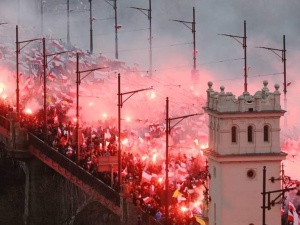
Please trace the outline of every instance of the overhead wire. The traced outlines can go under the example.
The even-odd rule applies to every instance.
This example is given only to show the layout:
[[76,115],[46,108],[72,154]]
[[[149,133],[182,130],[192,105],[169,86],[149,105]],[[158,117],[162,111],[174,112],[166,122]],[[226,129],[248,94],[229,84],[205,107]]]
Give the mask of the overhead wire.
[[[123,31],[119,31],[118,33],[133,32],[145,30],[149,30],[147,29],[142,28],[140,29],[136,29]],[[102,36],[112,34],[116,34],[113,32],[107,32],[105,33],[93,34],[93,36]],[[72,39],[76,39],[89,36],[89,34],[85,35],[78,35],[72,36]],[[68,38],[64,37],[61,37],[57,38],[52,38],[52,40],[65,40]],[[108,53],[112,53],[110,52],[105,52]]]
[[[178,94],[179,94],[182,96],[187,98],[187,100],[190,100],[192,96],[190,92],[186,90],[182,89],[181,88],[181,86],[183,85],[179,85],[173,84],[168,81],[162,81],[156,80],[152,78],[149,77],[147,78],[155,82],[161,86],[162,87],[167,87]],[[180,102],[170,99],[169,102],[178,105],[186,105],[193,108],[194,104],[189,104],[185,102],[187,101],[180,101]],[[157,97],[164,99],[167,97],[163,95],[156,91],[156,93],[155,91]],[[135,81],[132,81],[133,85],[138,84],[142,86],[145,85],[140,83],[139,83]],[[154,90],[156,86],[157,88],[157,85],[154,85]],[[180,88],[179,90],[180,91],[179,93],[177,88]],[[125,77],[124,79],[126,80],[127,78]],[[188,95],[186,94],[187,92],[188,94]],[[176,86],[176,91],[175,89]]]
[[[235,61],[245,59],[243,58],[232,58],[234,59],[229,59],[214,61],[201,63],[197,64],[198,66],[203,65],[211,64],[220,63],[232,61]],[[170,70],[174,69],[183,68],[191,67],[191,65],[181,65],[183,66],[179,66],[166,68],[157,69],[153,70],[154,72],[159,71],[166,70]],[[149,72],[148,70],[144,70],[143,72]]]
[[[179,43],[177,44],[173,44],[162,46],[152,47],[152,49],[159,49],[169,47],[180,46],[190,44],[192,43]],[[124,52],[133,51],[148,50],[149,50],[149,47],[146,47],[144,48],[128,49],[121,50],[118,52]],[[113,53],[110,51],[108,52],[101,52],[105,54],[106,53]]]
[[[263,74],[253,75],[249,76],[248,74],[248,79],[257,77],[268,76],[273,76],[281,74],[283,74],[282,71],[281,73],[277,73]],[[222,81],[233,80],[240,79],[244,79],[244,77],[240,76],[238,77],[234,77],[223,79],[213,80],[216,81]]]

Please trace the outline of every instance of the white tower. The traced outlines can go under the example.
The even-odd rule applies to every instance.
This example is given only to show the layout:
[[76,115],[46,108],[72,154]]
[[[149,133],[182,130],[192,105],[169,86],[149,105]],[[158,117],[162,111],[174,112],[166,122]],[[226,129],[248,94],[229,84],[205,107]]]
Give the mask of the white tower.
[[[257,225],[262,224],[262,219],[263,215],[262,211],[263,171],[263,167],[266,166],[266,191],[282,189],[279,181],[273,183],[268,179],[280,176],[281,162],[285,158],[286,154],[280,151],[280,118],[284,115],[285,111],[281,109],[280,98],[279,85],[276,83],[274,92],[270,92],[267,86],[269,82],[265,81],[262,90],[258,91],[252,97],[247,91],[237,98],[230,92],[225,93],[222,85],[219,93],[212,90],[212,82],[208,82],[207,99],[207,103],[205,110],[209,117],[209,139],[208,148],[203,152],[208,158],[209,171],[211,176],[209,187],[211,200],[209,204],[209,225]],[[267,225],[281,225],[280,205],[275,205],[270,210],[266,210],[265,220]]]

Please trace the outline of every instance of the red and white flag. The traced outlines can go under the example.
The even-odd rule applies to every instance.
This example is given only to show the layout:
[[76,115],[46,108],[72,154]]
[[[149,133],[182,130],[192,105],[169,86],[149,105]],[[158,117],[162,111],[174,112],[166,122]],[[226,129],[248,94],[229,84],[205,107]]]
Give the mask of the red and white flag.
[[144,171],[143,170],[142,175],[141,183],[146,182],[146,183],[150,183],[151,181],[152,175],[148,174],[148,173]]
[[57,77],[53,72],[51,73],[49,73],[47,77],[49,79],[52,81],[54,81],[58,78]]
[[288,220],[289,222],[293,222],[293,225],[298,225],[299,223],[299,218],[297,213],[296,210],[295,205],[294,207],[293,203],[289,202],[288,215]]
[[122,176],[126,176],[128,174],[127,169],[127,165],[126,167],[121,173]]
[[186,175],[187,173],[187,169],[185,167],[179,166],[177,170],[178,174],[181,175]]
[[151,200],[151,197],[147,197],[143,198],[143,200],[144,204],[148,204]]
[[57,136],[60,137],[62,136],[62,132],[60,128],[61,127],[58,127]]

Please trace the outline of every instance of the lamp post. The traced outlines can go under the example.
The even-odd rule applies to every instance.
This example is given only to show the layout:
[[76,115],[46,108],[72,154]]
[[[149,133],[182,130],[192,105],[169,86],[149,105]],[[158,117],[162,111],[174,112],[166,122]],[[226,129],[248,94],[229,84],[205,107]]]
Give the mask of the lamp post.
[[[287,91],[286,74],[286,48],[285,39],[285,35],[283,35],[283,49],[279,49],[266,47],[256,47],[259,48],[266,49],[271,51],[275,54],[280,57],[283,63],[283,73],[284,77],[283,81],[284,91],[283,89],[284,95],[284,106],[286,111],[287,109],[287,100],[286,95]],[[284,119],[285,125],[286,126],[287,124],[287,120],[286,122],[287,116],[285,116],[285,121]],[[280,55],[276,52],[281,52],[281,55]]]
[[70,5],[69,0],[67,0],[67,43],[69,47],[70,45],[70,21],[69,17],[70,11]]
[[92,10],[92,0],[89,0],[90,10],[90,52],[92,55],[93,51],[93,25]]
[[[129,92],[121,93],[121,78],[119,73],[118,76],[118,186],[120,189],[122,184],[121,179],[122,160],[121,155],[121,143],[120,139],[121,133],[121,109],[126,101],[135,94],[139,92],[148,90],[153,89],[152,87],[148,88],[131,91]],[[122,99],[123,95],[130,95],[124,100]]]
[[43,4],[45,3],[47,3],[43,0],[40,1],[41,11],[41,35],[43,35],[44,31],[44,22],[43,19],[44,21],[43,10]]
[[17,5],[17,24],[20,24],[20,0],[18,0]]
[[[40,38],[34,39],[22,41],[19,41],[18,32],[18,25],[16,25],[16,104],[17,118],[19,119],[20,110],[20,106],[19,89],[19,55],[21,50],[30,43],[34,41],[41,40],[43,40]],[[21,44],[26,44],[22,47],[20,47]]]
[[[181,23],[187,27],[192,31],[193,37],[193,70],[195,73],[197,69],[196,66],[196,34],[195,36],[196,32],[196,28],[195,24],[196,26],[195,17],[195,7],[193,7],[193,20],[194,21],[190,22],[179,20],[171,20],[173,21]],[[191,25],[191,26],[189,25],[190,23]]]
[[44,84],[43,82],[44,88],[44,119],[44,137],[46,142],[47,140],[47,135],[48,131],[47,124],[47,79],[46,70],[48,65],[49,64],[47,63],[54,59],[53,58],[47,62],[47,57],[56,56],[65,53],[70,52],[68,51],[64,51],[56,53],[46,55],[45,40],[45,38],[43,38],[43,73]]
[[[261,207],[263,211],[262,216],[262,225],[266,225],[266,209],[270,210],[275,204],[284,204],[285,198],[286,200],[285,193],[288,192],[292,190],[296,190],[298,191],[297,196],[300,190],[300,182],[296,180],[291,180],[290,177],[284,175],[284,171],[282,168],[282,176],[279,178],[270,177],[272,178],[268,179],[273,183],[277,180],[282,180],[283,183],[285,187],[283,189],[270,191],[266,191],[266,166],[264,166],[263,169],[263,184],[262,201],[262,207]],[[271,200],[271,194],[276,194],[274,193],[279,193],[279,194],[275,199]],[[266,205],[266,201],[267,199],[267,203]]]
[[[151,78],[152,74],[152,7],[151,0],[149,0],[149,9],[140,8],[134,7],[129,7],[135,9],[136,9],[143,13],[145,15],[146,15],[149,21],[149,43],[150,47],[149,52],[149,75]],[[144,12],[146,11],[147,13]]]
[[105,0],[105,2],[106,2],[113,7],[115,15],[115,58],[118,59],[118,31],[119,27],[117,21],[117,0],[109,0],[114,2],[113,3],[112,5],[109,1]]
[[[109,68],[107,67],[101,67],[87,70],[79,71],[79,53],[77,53],[76,58],[76,85],[77,83],[76,90],[76,133],[77,131],[76,138],[76,157],[77,157],[76,161],[79,162],[80,158],[80,153],[79,136],[79,86],[82,80],[88,76],[89,75],[94,71]],[[82,73],[86,73],[87,74],[83,77],[82,78],[80,77]]]
[[[166,220],[165,224],[168,225],[169,215],[169,198],[168,200],[169,194],[169,181],[168,177],[169,167],[169,150],[168,152],[169,144],[169,135],[172,129],[173,128],[183,120],[189,117],[199,115],[203,115],[203,113],[201,114],[192,114],[179,117],[169,118],[169,100],[167,96],[166,101],[166,163],[165,174],[166,172],[165,181],[165,191],[166,189],[165,198],[166,198],[165,203],[165,216]],[[172,127],[170,122],[174,120],[178,120]]]
[[[248,68],[247,67],[247,55],[246,48],[247,50],[246,38],[247,40],[246,33],[246,21],[244,21],[244,36],[240,36],[225,34],[218,34],[221,35],[231,37],[237,41],[237,42],[241,44],[244,50],[244,81],[245,79],[244,84],[244,92],[247,92],[247,75],[248,77],[247,72]],[[241,39],[244,41],[242,42],[241,42],[237,39]]]

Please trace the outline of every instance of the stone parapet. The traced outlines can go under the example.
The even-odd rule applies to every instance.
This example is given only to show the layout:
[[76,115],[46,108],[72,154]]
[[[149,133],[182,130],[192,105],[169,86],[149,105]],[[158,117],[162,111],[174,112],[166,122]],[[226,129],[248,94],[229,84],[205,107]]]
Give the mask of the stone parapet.
[[223,112],[231,113],[238,112],[252,112],[275,111],[281,111],[280,98],[281,93],[280,93],[278,84],[275,84],[274,87],[275,88],[274,92],[270,92],[267,86],[269,81],[263,81],[264,87],[260,90],[256,92],[253,96],[246,92],[236,98],[231,92],[224,93],[225,87],[223,86],[220,87],[220,92],[217,92],[212,89],[213,82],[208,82],[207,96],[207,100],[206,109],[211,110],[222,113]]

